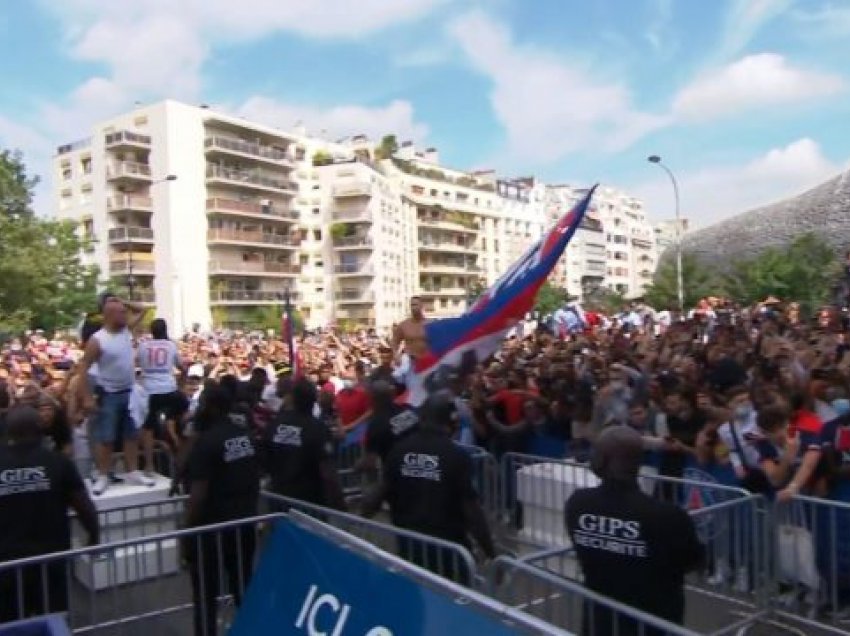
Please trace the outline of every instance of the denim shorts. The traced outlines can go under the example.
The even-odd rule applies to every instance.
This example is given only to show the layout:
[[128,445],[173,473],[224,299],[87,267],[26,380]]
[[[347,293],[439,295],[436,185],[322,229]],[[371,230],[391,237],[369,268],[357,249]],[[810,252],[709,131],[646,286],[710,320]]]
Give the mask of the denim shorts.
[[129,407],[130,391],[118,393],[100,393],[97,410],[91,419],[90,435],[94,442],[105,444],[112,444],[121,431],[121,439],[135,439],[139,433],[133,424],[129,414]]

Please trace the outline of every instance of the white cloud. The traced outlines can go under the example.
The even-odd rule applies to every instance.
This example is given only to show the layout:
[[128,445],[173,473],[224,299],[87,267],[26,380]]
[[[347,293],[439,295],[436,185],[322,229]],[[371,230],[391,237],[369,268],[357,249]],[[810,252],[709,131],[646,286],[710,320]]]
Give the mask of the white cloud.
[[[810,138],[802,138],[782,147],[775,148],[743,164],[733,165],[717,165],[691,172],[677,173],[681,200],[682,215],[690,219],[694,228],[704,227],[752,208],[762,206],[802,192],[820,183],[840,171],[841,167],[824,156],[818,144]],[[633,190],[646,202],[651,217],[656,219],[672,218],[674,214],[671,184],[659,169],[657,179],[635,186]]]
[[699,77],[679,92],[674,99],[672,109],[677,118],[687,120],[704,120],[752,109],[817,98],[834,94],[844,89],[846,85],[843,79],[838,76],[794,67],[781,55],[768,53],[749,56]]
[[451,56],[451,49],[447,46],[439,45],[416,48],[401,53],[395,56],[393,61],[396,66],[404,68],[412,68],[433,66],[448,62]]
[[713,63],[724,63],[739,55],[768,23],[785,12],[791,4],[793,0],[733,0],[725,17],[721,40],[713,56]]
[[805,37],[821,41],[825,38],[840,38],[850,35],[850,6],[845,5],[841,6],[828,4],[819,8],[808,11],[801,9],[796,10],[791,14],[797,24],[795,25]]
[[265,97],[254,96],[235,109],[236,114],[242,117],[286,129],[290,129],[300,122],[312,133],[326,132],[332,138],[355,134],[365,134],[374,139],[378,139],[385,134],[395,133],[400,140],[409,139],[421,141],[429,134],[427,126],[415,120],[413,107],[408,101],[395,100],[385,106],[377,107],[368,107],[355,105],[343,105],[325,109],[312,106],[289,104]]
[[508,138],[508,147],[505,152],[517,159],[541,163],[558,159],[575,150],[592,148],[615,151],[626,147],[644,135],[665,124],[665,118],[638,111],[632,106],[630,93],[623,84],[606,83],[583,69],[533,48],[517,45],[506,28],[479,11],[472,11],[450,22],[449,32],[475,69],[492,80],[493,84],[490,100],[496,116],[504,127]]

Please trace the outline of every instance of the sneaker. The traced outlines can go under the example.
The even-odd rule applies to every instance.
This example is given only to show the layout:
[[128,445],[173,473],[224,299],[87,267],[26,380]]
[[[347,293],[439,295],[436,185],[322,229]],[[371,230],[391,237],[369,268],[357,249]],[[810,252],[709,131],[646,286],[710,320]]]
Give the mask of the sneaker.
[[115,473],[110,471],[108,474],[110,484],[119,484],[124,482],[124,478],[118,477]]
[[92,488],[92,492],[95,496],[99,496],[103,494],[107,489],[109,485],[109,481],[106,475],[99,475],[95,481]]
[[137,469],[128,473],[125,476],[127,483],[144,486],[149,488],[155,486],[156,482]]

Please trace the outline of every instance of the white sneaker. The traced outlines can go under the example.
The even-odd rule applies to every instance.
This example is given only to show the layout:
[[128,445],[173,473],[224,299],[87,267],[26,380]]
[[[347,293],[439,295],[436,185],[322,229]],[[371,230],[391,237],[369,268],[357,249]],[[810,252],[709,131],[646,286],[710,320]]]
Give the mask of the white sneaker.
[[95,496],[99,496],[103,494],[107,489],[109,485],[109,481],[107,476],[100,474],[96,479],[92,487],[92,492]]
[[129,472],[125,476],[125,478],[128,483],[149,487],[155,486],[156,482],[138,470]]

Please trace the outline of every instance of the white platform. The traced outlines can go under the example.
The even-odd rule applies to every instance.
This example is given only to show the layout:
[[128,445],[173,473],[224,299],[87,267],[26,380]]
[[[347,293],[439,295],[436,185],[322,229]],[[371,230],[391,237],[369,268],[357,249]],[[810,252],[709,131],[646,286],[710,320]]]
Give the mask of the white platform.
[[[129,484],[125,482],[110,485],[104,493],[98,496],[91,495],[91,483],[86,479],[87,487],[98,512],[101,537],[101,545],[175,531],[183,511],[183,503],[168,496],[172,481],[160,475],[154,475],[155,486],[150,487]],[[179,569],[176,540],[167,540],[162,542],[151,542],[110,550],[93,561],[87,557],[79,558],[75,564],[75,576],[86,588],[97,590],[174,573]],[[84,545],[84,533],[79,525],[75,524],[74,536],[75,544]]]
[[179,553],[176,539],[169,539],[161,542],[152,542],[111,550],[95,558],[85,556],[77,558],[74,564],[75,578],[88,589],[98,591],[111,587],[170,575],[179,572]]
[[[601,481],[587,466],[556,463],[540,463],[520,468],[517,472],[516,489],[518,502],[522,504],[522,516],[523,526],[520,532],[520,538],[537,546],[549,547],[570,546],[570,541],[566,531],[564,511],[566,502],[577,489],[597,487]],[[640,488],[649,494],[656,484],[650,479],[640,479]],[[646,468],[646,475],[655,474],[652,469]]]

